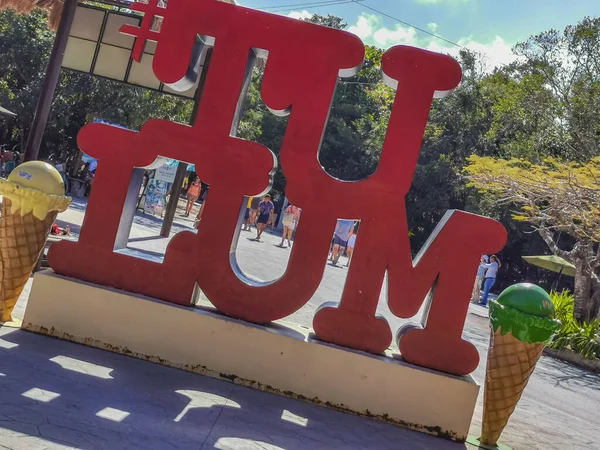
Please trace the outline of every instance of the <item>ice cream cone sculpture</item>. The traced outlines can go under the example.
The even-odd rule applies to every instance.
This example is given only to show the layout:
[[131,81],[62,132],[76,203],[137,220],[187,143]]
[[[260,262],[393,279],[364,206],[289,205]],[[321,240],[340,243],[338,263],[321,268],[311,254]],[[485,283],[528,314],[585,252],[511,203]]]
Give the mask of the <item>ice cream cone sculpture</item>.
[[0,194],[3,198],[0,220],[0,323],[11,321],[11,313],[43,249],[52,225],[58,213],[66,210],[71,201],[70,197],[65,196],[63,181],[58,171],[49,164],[39,161],[31,161],[20,165],[13,170],[6,180],[0,178]]
[[545,345],[557,331],[560,322],[552,319],[554,308],[549,295],[540,287],[527,283],[512,285],[501,293],[496,301],[490,301],[490,323],[492,331],[488,356],[485,383],[483,420],[480,442],[484,448],[495,448],[499,439],[525,388]]

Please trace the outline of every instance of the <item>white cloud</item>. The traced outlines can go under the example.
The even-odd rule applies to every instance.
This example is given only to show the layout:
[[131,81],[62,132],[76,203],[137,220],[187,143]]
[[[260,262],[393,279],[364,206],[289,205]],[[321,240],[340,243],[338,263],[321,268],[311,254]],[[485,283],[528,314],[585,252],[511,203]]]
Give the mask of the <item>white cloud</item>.
[[[367,44],[374,45],[385,49],[395,45],[408,45],[457,56],[461,48],[422,33],[412,27],[397,25],[390,29],[384,26],[380,17],[372,14],[362,14],[357,20],[356,24],[349,27],[348,31],[357,35]],[[457,43],[461,46],[485,56],[486,65],[489,71],[496,66],[510,63],[516,59],[511,50],[511,45],[500,36],[496,36],[492,42],[484,43],[476,41],[471,37],[461,38]],[[438,28],[437,23],[429,23],[427,26],[430,31],[436,32]]]
[[[512,48],[501,36],[496,36],[492,42],[486,44],[475,41],[469,37],[460,39],[457,43],[473,52],[478,53],[484,56],[483,61],[487,70],[491,71],[495,67],[513,63],[518,58],[512,53]],[[455,46],[451,46],[442,41],[440,46],[440,41],[432,40],[425,48],[432,51],[443,53],[447,53],[455,57],[459,54],[460,48]]]
[[512,46],[507,43],[501,36],[496,36],[492,43],[484,44],[469,39],[468,41],[462,39],[458,42],[471,50],[484,54],[490,60],[489,63],[493,66],[507,64],[514,62],[517,58],[512,51]]
[[375,16],[367,14],[362,14],[364,15],[359,16],[355,25],[350,26],[347,30],[352,33],[364,40],[370,37],[373,33],[373,28],[377,26],[378,22],[378,18]]
[[391,29],[381,26],[381,20],[378,16],[371,14],[362,14],[357,20],[356,24],[348,27],[348,31],[360,37],[365,42],[369,44],[384,48],[394,45],[404,44],[413,46],[417,39],[416,35],[417,31],[411,27],[403,27],[399,25]]
[[[516,60],[516,56],[512,52],[512,46],[500,36],[495,36],[493,41],[485,43],[474,40],[472,36],[463,37],[457,42],[461,47],[455,46],[432,36],[420,32],[414,28],[398,24],[390,28],[384,26],[381,17],[374,14],[362,13],[353,25],[349,26],[347,30],[360,38],[367,44],[376,46],[385,49],[395,45],[408,45],[442,53],[446,53],[456,57],[462,47],[486,56],[483,60],[487,69],[491,70],[495,67],[510,63]],[[304,10],[291,12],[287,16],[299,19],[312,18],[312,13]],[[433,34],[438,31],[438,23],[427,23],[427,27]],[[452,1],[469,1],[467,0],[448,0]],[[428,0],[432,1],[445,1],[443,0]]]
[[314,15],[305,10],[302,11],[293,11],[288,14],[288,18],[289,17],[296,19],[302,20],[310,18]]
[[417,31],[413,28],[405,28],[398,25],[394,29],[380,28],[373,33],[373,39],[377,46],[384,48],[394,45],[402,44],[409,45],[414,45],[414,43],[417,39],[416,35]]

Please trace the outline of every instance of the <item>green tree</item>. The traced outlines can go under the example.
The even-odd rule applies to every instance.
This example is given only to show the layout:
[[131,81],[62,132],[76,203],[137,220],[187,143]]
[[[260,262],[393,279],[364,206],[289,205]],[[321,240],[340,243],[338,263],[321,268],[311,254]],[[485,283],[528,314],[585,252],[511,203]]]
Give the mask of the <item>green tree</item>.
[[[572,161],[585,162],[600,154],[598,146],[600,119],[599,101],[600,18],[585,18],[578,24],[566,27],[563,31],[551,30],[539,34],[516,46],[514,51],[520,58],[514,63],[481,78],[479,89],[482,94],[480,102],[484,115],[481,139],[473,149],[474,154],[494,157],[523,159],[543,166],[548,157],[558,158],[565,162]],[[532,234],[526,223],[512,221],[510,205],[495,203],[473,191],[466,191],[466,207],[476,212],[492,215],[501,220],[509,232],[509,241],[501,254],[512,272],[509,277],[515,281],[520,280],[527,269],[520,257],[525,254],[537,254],[546,250],[548,239],[542,240],[540,233]],[[576,242],[571,233],[556,233],[554,243],[560,235],[561,247],[572,249]],[[576,283],[575,289],[579,290],[585,283]],[[581,299],[588,294],[576,295]]]
[[489,104],[491,120],[490,128],[484,135],[497,156],[509,158],[514,157],[525,158],[532,161],[541,161],[547,156],[568,157],[565,144],[566,134],[555,120],[560,105],[539,74],[531,73],[520,73],[521,68],[513,66],[495,73],[482,81],[481,87]]
[[563,152],[571,159],[585,161],[592,157],[599,155],[600,125],[600,18],[587,18],[575,25],[567,26],[563,32],[550,30],[531,37],[526,41],[517,45],[514,51],[523,58],[524,62],[520,70],[524,75],[537,78],[552,95],[552,101],[545,101],[544,113],[548,116],[545,128],[550,139],[564,147]]
[[[450,97],[433,104],[411,192],[407,200],[411,227],[419,244],[428,234],[446,208],[455,207],[493,216],[501,221],[509,231],[509,240],[502,254],[505,265],[503,281],[519,281],[527,269],[521,259],[522,254],[542,252],[547,247],[539,235],[527,234],[528,226],[511,220],[511,209],[505,204],[498,204],[472,190],[465,190],[461,174],[466,159],[470,154],[500,158],[518,158],[537,164],[543,164],[547,157],[560,158],[565,161],[587,161],[598,154],[599,101],[600,19],[586,18],[576,25],[567,27],[561,32],[551,30],[532,37],[514,48],[519,59],[511,65],[496,69],[493,73],[482,72],[474,55],[462,53],[459,58],[463,71],[463,81]],[[563,233],[563,240],[568,245],[573,244]],[[427,190],[429,183],[437,195]]]
[[315,24],[337,29],[344,29],[347,27],[347,23],[344,22],[342,18],[329,14],[324,16],[317,14],[313,14],[310,18],[304,19],[307,21]]
[[[191,101],[145,89],[64,69],[61,73],[50,116],[46,128],[40,154],[41,159],[52,158],[62,160],[75,157],[78,153],[75,139],[78,132],[85,124],[96,118],[137,130],[149,118],[162,118],[187,123],[193,106]],[[32,120],[54,36],[47,28],[44,11],[36,10],[27,15],[19,15],[10,10],[0,11],[0,64],[3,68],[0,78],[0,103],[18,115],[8,124],[3,143],[22,149]]]
[[[368,45],[365,50],[365,63],[360,72],[351,79],[341,80],[335,93],[319,156],[319,160],[327,172],[333,176],[346,180],[359,180],[373,173],[377,166],[393,98],[393,91],[383,84],[380,72],[380,62],[383,51]],[[245,111],[239,128],[246,131],[245,137],[254,139],[269,148],[278,156],[288,117],[279,117],[272,114],[260,100],[260,86],[263,68],[256,69],[246,102]],[[315,14],[306,21],[339,29],[347,27],[342,19],[334,16],[322,16]],[[275,175],[274,189],[283,193],[285,187],[285,175],[280,168]]]
[[[470,202],[460,174],[466,158],[474,152],[496,152],[495,148],[486,141],[485,134],[490,126],[491,118],[486,97],[481,85],[485,76],[479,56],[467,51],[461,51],[458,58],[463,71],[463,77],[459,86],[448,96],[441,100],[433,101],[411,188],[406,199],[409,227],[411,231],[413,250],[418,250],[424,243],[447,209],[464,209]],[[471,209],[477,210],[477,203],[471,200]]]
[[[534,164],[523,159],[497,159],[486,157],[471,156],[465,170],[468,175],[470,184],[478,189],[492,194],[496,203],[508,207],[516,205],[519,209],[513,212],[513,220],[528,223],[543,239],[553,253],[572,263],[576,267],[574,297],[574,317],[581,322],[588,321],[600,315],[600,278],[597,273],[600,266],[600,176],[600,156],[583,163],[574,162],[566,163],[549,157],[541,164]],[[557,243],[557,233],[566,234],[572,238],[572,245],[567,249]]]

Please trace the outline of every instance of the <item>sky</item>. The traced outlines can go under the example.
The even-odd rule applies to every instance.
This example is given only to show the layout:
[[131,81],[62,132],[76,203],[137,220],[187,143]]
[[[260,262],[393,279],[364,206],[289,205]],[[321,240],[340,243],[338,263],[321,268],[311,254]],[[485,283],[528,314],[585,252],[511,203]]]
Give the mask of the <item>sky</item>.
[[[600,0],[238,0],[238,4],[249,7],[299,18],[307,17],[315,13],[323,15],[331,14],[341,17],[348,25],[347,29],[360,37],[365,43],[385,49],[398,44],[411,45],[445,53],[456,54],[460,48],[443,40],[419,31],[415,26],[485,55],[485,59],[491,67],[511,63],[515,58],[510,49],[517,43],[548,29],[562,30],[568,25],[578,23],[584,16],[600,16]],[[411,25],[403,24],[393,19],[398,19]]]

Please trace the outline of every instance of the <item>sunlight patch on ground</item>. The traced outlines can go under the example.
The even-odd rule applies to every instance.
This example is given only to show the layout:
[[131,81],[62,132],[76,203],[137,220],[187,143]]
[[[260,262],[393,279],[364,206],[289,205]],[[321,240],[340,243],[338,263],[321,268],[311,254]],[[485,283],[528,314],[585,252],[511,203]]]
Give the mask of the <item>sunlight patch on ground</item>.
[[110,374],[113,370],[113,369],[66,356],[59,355],[48,360],[59,365],[64,369],[92,376],[103,379],[114,379]]
[[23,396],[30,399],[41,402],[47,403],[61,396],[61,394],[50,391],[37,388],[33,388],[21,394]]
[[116,422],[121,422],[131,414],[125,411],[109,407],[107,407],[96,413],[96,416],[102,418]]
[[[59,447],[56,442],[42,438],[39,436],[32,436],[26,433],[20,432],[8,427],[0,427],[0,436],[5,436],[11,439],[12,442],[19,441],[22,446],[14,447],[16,449],[21,449],[32,450],[36,449],[61,450],[80,450],[76,447],[73,447],[61,442]],[[1,450],[14,448],[4,446],[9,444],[3,440],[0,440],[0,446]]]
[[244,450],[284,450],[283,448],[270,444],[260,441],[250,439],[238,438],[222,437],[215,443],[214,448],[221,450],[246,449]]
[[4,340],[0,338],[0,348],[7,349],[11,349],[18,346],[18,344],[7,341]]
[[284,410],[282,414],[281,419],[298,425],[306,427],[309,420],[305,418],[297,415],[287,410]]
[[226,406],[234,408],[242,408],[239,404],[224,397],[200,391],[190,390],[179,390],[175,392],[189,398],[190,400],[188,404],[174,420],[176,422],[180,422],[191,409],[200,408],[209,408],[215,406]]

